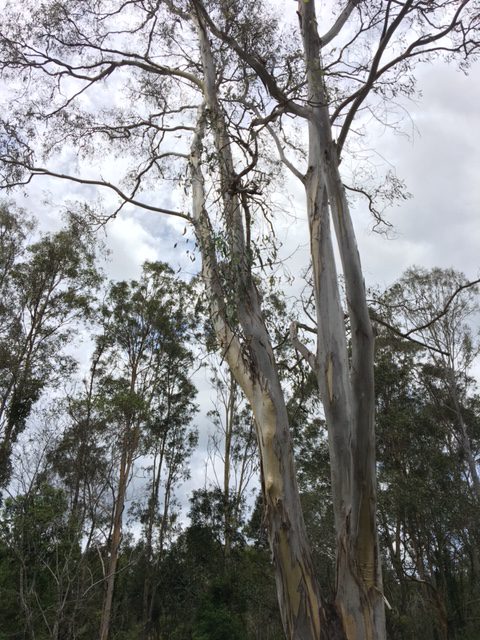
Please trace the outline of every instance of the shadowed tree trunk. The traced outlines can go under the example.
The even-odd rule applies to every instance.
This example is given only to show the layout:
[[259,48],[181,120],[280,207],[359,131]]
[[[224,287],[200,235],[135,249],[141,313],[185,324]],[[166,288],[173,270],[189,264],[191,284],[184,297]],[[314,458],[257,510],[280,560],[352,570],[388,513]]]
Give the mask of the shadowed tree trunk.
[[115,501],[112,528],[109,545],[109,556],[107,566],[107,572],[105,578],[105,597],[102,610],[99,636],[100,640],[108,640],[109,635],[116,575],[119,555],[120,545],[122,537],[122,523],[127,489],[130,479],[134,457],[138,446],[138,427],[130,425],[126,430],[121,455],[118,484]]

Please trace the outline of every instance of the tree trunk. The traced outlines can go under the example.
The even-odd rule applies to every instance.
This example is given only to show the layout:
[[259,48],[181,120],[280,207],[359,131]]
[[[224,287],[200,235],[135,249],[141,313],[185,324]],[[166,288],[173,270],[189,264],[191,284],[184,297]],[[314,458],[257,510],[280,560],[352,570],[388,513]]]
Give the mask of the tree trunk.
[[126,432],[122,449],[117,496],[115,501],[113,523],[110,544],[110,551],[106,577],[106,591],[102,610],[99,636],[99,640],[108,640],[110,630],[111,616],[116,575],[122,532],[122,522],[127,488],[129,480],[136,444],[137,436],[135,428],[128,427]]
[[[318,331],[315,364],[320,393],[326,416],[328,429],[337,548],[337,578],[336,603],[348,639],[381,640],[386,637],[382,580],[376,521],[376,479],[375,460],[373,358],[374,336],[369,317],[361,266],[352,223],[342,181],[339,173],[337,152],[332,136],[317,27],[314,2],[299,2],[299,12],[302,30],[309,92],[309,166],[304,182],[307,200]],[[344,274],[351,331],[351,355],[349,359],[345,325],[341,303],[330,226],[330,216],[333,222]]]
[[473,489],[476,499],[480,502],[480,479],[478,473],[477,464],[471,448],[471,444],[466,425],[462,414],[462,410],[459,402],[458,387],[453,367],[447,365],[449,394],[453,404],[460,435],[461,448],[465,457],[472,481]]
[[[167,532],[171,501],[175,470],[171,465],[168,470],[168,474],[165,482],[163,510],[158,538],[158,550],[155,565],[150,572],[152,576],[158,572],[158,568],[163,559],[163,553],[165,545],[165,538]],[[149,623],[152,621],[156,595],[159,582],[157,577],[157,580],[151,582],[147,615],[147,619]]]
[[[217,100],[215,69],[207,33],[199,19],[198,29],[204,73],[205,103],[200,109],[196,133],[192,145],[190,164],[193,192],[193,214],[196,233],[202,256],[202,274],[211,299],[211,316],[218,341],[233,375],[244,392],[254,413],[262,468],[262,487],[265,499],[269,540],[276,571],[277,591],[283,625],[287,638],[294,640],[312,640],[341,637],[327,632],[326,615],[323,609],[308,546],[296,479],[287,412],[276,369],[273,351],[264,322],[257,291],[250,273],[242,217],[244,212],[238,198],[231,190],[235,177],[230,147],[223,114]],[[225,292],[219,274],[211,225],[206,209],[206,202],[201,160],[207,117],[210,123],[219,157],[221,192],[233,263],[236,269],[235,280],[237,288],[234,301],[242,336],[237,335],[227,320]]]
[[155,454],[154,463],[152,473],[152,485],[148,508],[148,518],[146,530],[144,560],[145,558],[143,595],[142,606],[142,638],[145,640],[148,636],[148,630],[151,623],[151,612],[153,604],[155,589],[153,582],[153,569],[152,565],[153,553],[153,536],[154,526],[159,500],[161,476],[163,469],[164,456],[168,429],[163,436],[160,451]]
[[232,507],[230,493],[231,471],[231,454],[233,431],[235,415],[237,391],[237,384],[231,373],[227,391],[227,400],[225,416],[224,466],[223,483],[224,511],[223,515],[224,521],[224,552],[225,560],[228,561],[231,552],[232,540],[232,534],[234,530],[234,522],[236,514],[232,511]]

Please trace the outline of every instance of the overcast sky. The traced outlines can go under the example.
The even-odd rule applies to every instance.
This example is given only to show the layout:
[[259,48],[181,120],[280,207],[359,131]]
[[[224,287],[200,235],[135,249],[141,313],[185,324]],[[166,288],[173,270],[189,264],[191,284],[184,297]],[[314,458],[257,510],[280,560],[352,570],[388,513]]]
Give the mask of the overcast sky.
[[[419,67],[417,75],[422,98],[407,104],[408,114],[405,118],[402,135],[391,130],[380,130],[372,126],[370,144],[375,151],[374,162],[382,169],[389,168],[405,181],[412,198],[386,210],[385,217],[394,225],[388,238],[372,231],[373,223],[366,206],[360,199],[355,202],[353,214],[367,284],[385,286],[392,283],[410,265],[450,267],[463,271],[470,279],[480,276],[480,109],[480,65],[474,66],[467,77],[453,65],[437,64]],[[138,276],[144,260],[165,260],[186,273],[195,271],[199,266],[188,259],[182,221],[163,218],[158,214],[128,209],[108,224],[105,237],[112,256],[105,267],[109,278],[126,279]],[[27,190],[27,199],[18,194],[18,201],[38,215],[40,204],[42,228],[51,229],[58,227],[58,204],[85,195],[84,187],[37,178]],[[280,232],[283,236],[284,255],[292,255],[289,272],[299,280],[306,261],[307,229],[304,219],[302,187],[291,180],[291,197],[299,221],[294,226],[287,217]],[[205,451],[203,447],[195,454],[192,466],[193,477],[185,489],[203,485]],[[208,389],[208,383],[203,373],[197,380],[200,387],[200,402],[203,412],[211,408],[212,395]],[[209,428],[204,417],[199,423],[204,432]]]
[[361,250],[365,272],[369,281],[388,284],[410,265],[450,267],[464,271],[467,276],[473,278],[479,273],[480,261],[480,117],[480,65],[472,68],[469,77],[444,63],[424,67],[418,75],[423,97],[415,104],[410,104],[409,111],[415,130],[406,123],[406,127],[411,133],[410,139],[387,133],[374,144],[381,155],[391,162],[399,178],[404,178],[412,198],[386,213],[394,226],[394,239],[388,240],[368,234],[365,221],[358,228]]

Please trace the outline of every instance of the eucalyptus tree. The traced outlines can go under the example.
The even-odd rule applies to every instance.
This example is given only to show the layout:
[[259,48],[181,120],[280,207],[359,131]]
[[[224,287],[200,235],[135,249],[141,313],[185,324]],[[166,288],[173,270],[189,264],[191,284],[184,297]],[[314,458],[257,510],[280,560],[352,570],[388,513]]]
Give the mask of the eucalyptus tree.
[[[252,407],[256,425],[269,536],[276,569],[277,589],[285,632],[289,638],[385,638],[380,558],[376,529],[373,363],[373,339],[353,225],[339,164],[349,133],[367,109],[375,114],[385,101],[414,90],[413,64],[417,60],[458,54],[467,60],[477,52],[478,8],[473,0],[442,0],[433,4],[414,0],[378,2],[346,1],[333,18],[317,16],[314,2],[298,2],[299,33],[288,23],[282,31],[271,7],[256,2],[183,0],[115,2],[66,0],[29,6],[21,16],[10,6],[3,19],[0,42],[3,73],[19,91],[30,90],[25,103],[15,101],[3,122],[2,147],[4,185],[22,185],[38,175],[102,187],[118,196],[118,209],[128,204],[181,219],[194,227],[217,345]],[[272,139],[284,164],[305,187],[317,321],[316,353],[310,353],[298,339],[296,326],[292,327],[293,342],[315,371],[328,426],[337,555],[337,589],[334,608],[326,607],[321,600],[309,552],[296,480],[288,418],[274,351],[262,307],[261,274],[268,262],[262,249],[265,227],[270,175],[277,170],[271,159]],[[56,159],[66,144],[74,144],[81,154],[94,153],[95,145],[103,144],[101,155],[132,152],[124,181],[117,180],[118,169],[92,174],[94,163],[66,172]],[[285,122],[288,115],[307,125],[308,158],[303,165],[292,155],[297,147]],[[351,344],[349,351],[330,225],[334,226],[346,287]],[[173,179],[191,195],[190,207],[175,206],[160,184]]]
[[[195,412],[194,398],[196,391],[189,379],[189,372],[193,364],[193,355],[186,345],[193,323],[183,305],[188,299],[188,287],[177,280],[169,267],[161,263],[145,263],[139,281],[113,283],[101,311],[101,327],[94,356],[96,379],[94,383],[95,403],[104,427],[103,438],[116,465],[111,482],[113,501],[105,571],[105,594],[99,636],[103,640],[109,637],[116,574],[123,529],[123,520],[128,488],[140,456],[149,456],[148,504],[142,518],[145,524],[145,543],[147,565],[152,563],[157,528],[159,537],[158,544],[161,554],[171,514],[174,490],[179,481],[188,476],[188,461],[196,441],[196,432],[189,425]],[[150,566],[145,572],[144,595],[144,627],[148,626],[154,594]]]
[[143,632],[146,638],[151,629],[153,609],[158,588],[158,575],[165,550],[177,531],[175,524],[178,517],[178,506],[175,502],[175,493],[179,484],[190,476],[190,459],[198,439],[197,431],[191,424],[197,409],[194,401],[197,391],[190,379],[193,363],[193,355],[186,343],[193,320],[184,306],[192,294],[188,287],[172,278],[170,282],[165,277],[165,292],[169,291],[178,306],[167,306],[164,322],[169,321],[173,331],[169,338],[171,343],[165,345],[164,362],[160,373],[158,385],[161,389],[162,403],[153,415],[153,419],[144,433],[142,451],[148,461],[143,467],[147,480],[148,497],[139,510],[144,536]]
[[62,349],[72,338],[72,330],[76,323],[88,316],[92,307],[92,297],[99,284],[100,277],[95,264],[96,245],[93,237],[76,215],[71,215],[63,229],[53,234],[46,234],[27,245],[27,238],[34,222],[12,206],[4,204],[0,212],[1,281],[0,330],[0,481],[3,485],[9,478],[9,463],[12,447],[24,429],[32,408],[47,384],[58,382],[73,368],[73,360],[62,353]]
[[[11,610],[2,612],[2,633],[22,633],[25,638],[49,637],[58,640],[68,628],[68,618],[72,604],[70,582],[74,580],[81,553],[81,541],[79,537],[72,537],[66,514],[66,497],[63,491],[45,482],[39,482],[28,494],[7,498],[3,509],[0,530],[0,543],[3,548],[3,572],[7,572],[10,584],[6,584]],[[10,625],[8,629],[5,622],[10,618]]]
[[74,637],[73,626],[77,606],[76,598],[82,578],[84,563],[82,551],[82,531],[71,518],[71,508],[68,489],[60,483],[52,467],[50,456],[58,441],[61,421],[61,411],[53,402],[49,407],[44,404],[34,409],[34,431],[14,448],[12,455],[12,473],[0,511],[1,580],[3,593],[0,627],[2,634],[21,633],[27,638],[49,637],[57,639],[67,636]]
[[[446,638],[454,636],[469,637],[476,625],[471,607],[478,591],[478,506],[465,463],[463,454],[454,435],[455,421],[446,389],[438,385],[436,398],[431,392],[431,375],[442,377],[441,370],[430,363],[426,346],[391,333],[388,329],[382,328],[377,338],[375,371],[377,406],[378,470],[380,483],[379,506],[380,537],[385,550],[386,566],[385,593],[392,607],[388,628],[392,637],[419,637]],[[402,316],[403,303],[396,305],[393,297],[385,296],[387,313]],[[478,411],[475,419],[465,405],[463,409],[471,427],[478,423]],[[446,399],[446,403],[439,402],[439,398]]]
[[467,475],[476,499],[480,499],[480,480],[477,462],[478,454],[478,443],[474,443],[472,429],[468,424],[468,408],[475,390],[475,382],[472,376],[472,370],[479,353],[480,344],[477,333],[474,329],[480,306],[478,280],[470,283],[463,274],[451,269],[423,269],[412,267],[379,299],[379,307],[387,314],[398,333],[423,343],[428,359],[425,364],[423,379],[432,401],[443,409],[444,422],[449,425],[465,462]]
[[75,380],[73,384],[73,391],[56,401],[63,411],[63,420],[58,420],[57,431],[61,426],[61,434],[49,453],[49,463],[52,471],[62,483],[69,499],[69,512],[72,525],[78,528],[83,538],[83,549],[87,554],[92,545],[100,544],[102,530],[105,528],[105,515],[108,511],[108,494],[113,462],[108,457],[108,448],[103,436],[105,429],[105,421],[98,405],[96,392],[97,388],[98,368],[102,355],[101,349],[96,349],[90,363],[89,375],[85,376],[79,389]]
[[[251,480],[256,471],[256,446],[253,419],[250,409],[246,406],[239,387],[231,372],[227,372],[220,366],[213,374],[212,383],[216,391],[216,398],[213,409],[208,413],[216,430],[210,438],[210,458],[215,479],[215,487],[223,497],[223,543],[226,560],[229,557],[234,537],[238,532],[245,503],[246,493]],[[221,469],[216,472],[219,463]],[[223,473],[219,475],[223,468]]]

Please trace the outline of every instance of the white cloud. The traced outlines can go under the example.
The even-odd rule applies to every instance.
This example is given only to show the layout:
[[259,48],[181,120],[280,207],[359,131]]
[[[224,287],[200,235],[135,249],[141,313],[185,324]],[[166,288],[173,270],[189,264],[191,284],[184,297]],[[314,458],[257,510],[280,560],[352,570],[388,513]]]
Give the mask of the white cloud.
[[476,106],[480,101],[480,83],[473,81],[480,75],[480,65],[473,66],[469,78],[450,65],[438,64],[422,68],[418,81],[423,97],[418,104],[412,103],[409,108],[416,130],[412,140],[390,133],[379,140],[372,139],[372,144],[382,156],[391,161],[399,178],[405,179],[407,187],[413,197],[385,213],[394,226],[394,238],[389,240],[369,233],[365,210],[360,212],[359,244],[368,280],[372,282],[388,282],[400,276],[404,269],[413,264],[429,267],[454,267],[474,278],[480,266],[480,154],[477,149],[480,138],[480,113]]
[[154,239],[136,219],[130,216],[121,215],[108,224],[106,230],[106,237],[107,245],[111,253],[111,259],[107,265],[107,271],[109,276],[114,279],[131,279],[140,277],[141,266],[146,260],[153,261],[159,258],[158,249],[154,243]]

